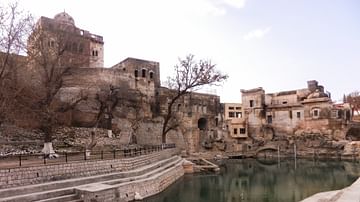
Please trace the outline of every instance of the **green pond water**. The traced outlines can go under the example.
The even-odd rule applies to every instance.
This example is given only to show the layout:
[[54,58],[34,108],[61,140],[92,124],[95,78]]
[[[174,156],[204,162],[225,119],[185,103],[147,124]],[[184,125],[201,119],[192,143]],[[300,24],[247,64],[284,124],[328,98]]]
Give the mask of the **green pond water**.
[[150,198],[142,200],[146,202],[241,202],[245,201],[258,202],[293,202],[301,200],[316,193],[343,188],[353,183],[360,175],[360,163],[337,161],[323,161],[297,160],[296,165],[294,160],[282,161],[279,163],[275,160],[238,159],[240,160],[228,160],[220,162],[221,170],[219,174],[202,174],[186,175],[176,182],[163,192]]

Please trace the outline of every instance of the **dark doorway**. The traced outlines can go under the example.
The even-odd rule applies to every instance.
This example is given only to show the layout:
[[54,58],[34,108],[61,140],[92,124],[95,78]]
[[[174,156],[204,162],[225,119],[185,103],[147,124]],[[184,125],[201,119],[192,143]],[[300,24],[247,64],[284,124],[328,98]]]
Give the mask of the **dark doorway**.
[[206,130],[207,126],[207,120],[204,118],[200,118],[198,121],[198,128],[201,130]]

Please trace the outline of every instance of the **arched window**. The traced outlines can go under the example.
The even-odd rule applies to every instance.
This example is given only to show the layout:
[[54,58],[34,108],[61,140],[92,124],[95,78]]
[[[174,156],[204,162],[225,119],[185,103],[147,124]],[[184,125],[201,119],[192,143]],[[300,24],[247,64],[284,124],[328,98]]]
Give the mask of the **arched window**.
[[142,77],[146,77],[146,69],[142,69]]
[[154,73],[155,72],[150,72],[149,75],[150,79],[153,79]]
[[201,130],[206,130],[207,126],[207,120],[204,118],[200,118],[198,121],[198,128]]
[[138,70],[135,70],[134,73],[135,77],[138,77]]

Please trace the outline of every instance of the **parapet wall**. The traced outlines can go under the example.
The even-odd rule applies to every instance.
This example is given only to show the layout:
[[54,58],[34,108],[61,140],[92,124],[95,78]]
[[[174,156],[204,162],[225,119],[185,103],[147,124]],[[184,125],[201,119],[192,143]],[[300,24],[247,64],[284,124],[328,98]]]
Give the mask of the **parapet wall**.
[[147,165],[172,156],[176,153],[177,149],[169,149],[147,155],[131,158],[109,160],[78,162],[64,164],[52,165],[46,165],[22,168],[0,169],[0,189],[26,185],[43,183],[53,181],[81,177],[86,177],[96,175],[106,174],[114,172],[126,171]]

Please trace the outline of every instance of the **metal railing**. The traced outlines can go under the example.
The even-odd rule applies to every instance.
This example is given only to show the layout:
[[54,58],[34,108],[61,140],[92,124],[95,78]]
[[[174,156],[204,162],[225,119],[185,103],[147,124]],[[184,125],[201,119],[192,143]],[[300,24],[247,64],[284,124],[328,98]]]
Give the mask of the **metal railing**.
[[0,169],[7,168],[26,167],[43,165],[52,164],[62,164],[72,162],[86,161],[101,160],[106,160],[126,158],[134,157],[149,154],[167,149],[176,148],[175,144],[163,144],[159,145],[138,145],[137,147],[124,149],[118,149],[103,151],[105,150],[95,151],[97,150],[91,151],[87,150],[78,152],[56,152],[56,158],[47,158],[50,156],[43,154],[24,154],[12,155],[4,156],[0,157]]

